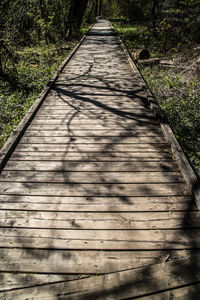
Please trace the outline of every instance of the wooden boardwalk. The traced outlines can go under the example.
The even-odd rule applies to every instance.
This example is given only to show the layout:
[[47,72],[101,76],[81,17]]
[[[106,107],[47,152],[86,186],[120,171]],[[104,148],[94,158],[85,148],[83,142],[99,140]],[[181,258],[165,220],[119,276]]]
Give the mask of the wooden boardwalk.
[[171,146],[163,132],[161,122],[148,105],[149,93],[137,69],[129,62],[119,39],[115,34],[108,21],[99,20],[93,27],[64,68],[7,162],[0,176],[0,299],[186,299],[197,299],[200,292],[199,262],[200,236],[199,232],[200,224],[199,212],[192,196],[192,188],[184,179],[181,167],[171,150]]

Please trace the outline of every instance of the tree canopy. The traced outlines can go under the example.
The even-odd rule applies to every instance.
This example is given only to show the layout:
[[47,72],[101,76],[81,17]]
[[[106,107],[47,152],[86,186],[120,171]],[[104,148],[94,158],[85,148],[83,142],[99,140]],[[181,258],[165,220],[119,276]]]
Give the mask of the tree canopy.
[[6,69],[10,64],[14,65],[15,61],[14,51],[20,47],[37,44],[44,42],[47,44],[61,40],[69,39],[78,35],[82,22],[93,23],[96,16],[101,15],[108,18],[113,18],[120,17],[130,22],[148,22],[149,28],[153,28],[155,34],[162,27],[171,28],[175,27],[179,24],[184,34],[192,34],[196,40],[200,39],[200,22],[199,18],[200,12],[200,0],[112,0],[59,0],[55,1],[51,0],[2,0],[0,3],[0,77],[6,77]]

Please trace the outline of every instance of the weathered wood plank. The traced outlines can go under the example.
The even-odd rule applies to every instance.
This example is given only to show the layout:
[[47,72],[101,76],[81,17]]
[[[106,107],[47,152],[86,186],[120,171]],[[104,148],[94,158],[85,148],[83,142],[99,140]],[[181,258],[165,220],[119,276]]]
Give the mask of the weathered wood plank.
[[[148,113],[152,114],[152,110],[149,108],[148,103],[147,96],[146,98],[146,102],[143,106],[140,99],[132,99],[128,97],[118,97],[114,95],[112,96],[110,95],[105,99],[104,95],[98,94],[98,90],[97,93],[92,93],[94,98],[89,101],[84,103],[84,99],[79,101],[70,97],[66,97],[67,101],[62,101],[58,95],[48,97],[48,101],[44,103],[40,112],[44,111],[48,113],[54,112],[55,114],[60,112],[62,113],[74,110],[81,111],[95,111],[96,114],[101,112],[110,113],[114,113],[118,111],[124,113],[122,112],[133,113]],[[86,95],[87,90],[80,92],[76,91],[72,91],[72,93],[78,94],[78,98],[79,97]],[[54,110],[53,108],[54,105]]]
[[39,131],[41,130],[45,131],[57,130],[61,131],[72,130],[83,130],[87,131],[88,130],[90,131],[94,129],[95,126],[95,131],[108,131],[112,130],[113,132],[122,130],[127,131],[132,131],[139,134],[139,133],[144,132],[152,132],[150,133],[160,132],[160,127],[157,125],[153,125],[149,124],[147,125],[143,124],[139,125],[126,125],[126,126],[122,124],[114,124],[110,123],[106,125],[102,124],[99,124],[98,122],[91,124],[86,124],[82,123],[81,125],[76,123],[72,122],[72,124],[69,124],[69,129],[66,123],[66,125],[54,125],[48,124],[35,124],[35,125],[31,123],[28,128],[29,131]]
[[169,299],[171,296],[171,299],[182,300],[194,299],[198,299],[198,298],[200,294],[200,283],[192,283],[190,284],[182,287],[175,287],[174,289],[169,288],[169,289],[163,292],[156,292],[156,291],[150,295],[142,297],[140,297],[140,299],[145,300],[152,300]]
[[36,171],[92,171],[117,172],[124,171],[129,172],[130,171],[138,172],[136,171],[143,172],[147,171],[152,172],[160,171],[158,172],[168,172],[178,171],[178,168],[175,162],[171,161],[171,162],[166,161],[158,162],[100,162],[80,162],[82,161],[74,162],[67,162],[37,161],[18,161],[20,162],[14,161],[9,161],[6,166],[5,170],[18,170],[31,171],[29,170]]
[[139,250],[184,249],[200,249],[200,233],[198,229],[176,230],[177,229],[163,230],[158,229],[154,230],[79,230],[61,230],[53,229],[9,228],[0,228],[0,247],[11,247],[47,249],[77,249],[81,250],[85,249],[104,250]]
[[[154,117],[144,117],[136,118],[138,117],[133,118],[129,118],[117,116],[112,116],[112,117],[101,115],[103,116],[97,115],[95,116],[94,114],[90,115],[80,114],[80,116],[76,114],[75,113],[70,115],[69,112],[68,114],[61,116],[53,116],[43,115],[39,116],[34,120],[32,122],[33,125],[39,124],[62,125],[66,124],[66,125],[70,126],[70,124],[98,124],[104,125],[107,123],[111,124],[115,123],[122,126],[123,124],[126,125],[131,124],[132,126],[135,122],[136,125],[145,124],[159,125],[159,121],[158,120],[153,118]],[[98,119],[98,123],[97,122]]]
[[137,112],[144,112],[151,111],[148,104],[147,97],[145,103],[140,100],[140,99],[132,97],[128,97],[121,95],[120,98],[115,95],[114,96],[110,95],[105,98],[109,98],[106,101],[102,95],[95,94],[92,96],[94,100],[98,101],[97,105],[94,104],[96,103],[86,103],[74,101],[73,99],[67,97],[67,101],[62,101],[57,94],[55,96],[51,96],[47,98],[47,100],[42,107],[42,110],[45,110],[52,111],[53,107],[54,107],[56,111],[58,111],[62,110],[67,111],[78,110],[83,112],[87,110],[92,112],[93,111],[101,112],[102,111],[111,111],[115,112],[115,110],[132,112],[132,113]]
[[[37,113],[44,112],[48,114],[50,113],[55,114],[63,114],[66,112],[74,110],[83,111],[93,111],[97,113],[104,111],[104,108],[98,107],[93,106],[95,105],[90,104],[78,105],[75,101],[74,105],[69,103],[69,104],[59,106],[55,105],[55,101],[56,97],[54,99],[54,106],[52,102],[52,105],[46,104],[46,101],[45,102],[42,106],[40,112]],[[111,108],[115,110],[120,110],[123,112],[125,111],[131,113],[129,112],[138,113],[145,113],[143,114],[149,113],[153,114],[152,113],[151,109],[147,107],[144,107],[140,105],[136,105],[131,101],[127,98],[125,103],[122,102],[120,98],[120,100],[111,99],[113,100],[105,103]]]
[[[51,274],[43,274],[25,273],[9,272],[5,271],[7,272],[0,272],[0,292],[11,291],[11,290],[29,288],[35,287],[39,287],[45,284],[53,284],[65,281],[65,282],[73,280],[77,280],[84,277],[88,276],[89,275],[84,276],[76,275],[69,275],[61,274],[57,275]],[[2,297],[2,294],[0,294],[0,297]],[[8,248],[7,251],[9,251]]]
[[13,195],[0,195],[0,208],[6,210],[21,210],[58,211],[91,212],[99,211],[106,212],[113,212],[122,211],[126,212],[155,211],[188,211],[188,215],[192,210],[198,210],[194,204],[191,196],[179,196],[145,197],[100,197],[71,197],[41,196],[19,195],[21,196]]
[[[198,295],[196,291],[199,291],[199,274],[198,272],[199,260],[198,256],[193,255],[188,258],[176,260],[161,264],[157,264],[147,267],[109,274],[105,275],[95,276],[75,281],[69,282],[56,283],[51,285],[42,286],[39,288],[32,288],[8,292],[3,294],[4,298],[10,300],[14,299],[27,300],[30,294],[33,300],[41,297],[49,299],[66,299],[66,297],[70,299],[84,300],[95,299],[123,299],[139,298],[144,299],[154,299],[150,296],[157,292],[170,291],[167,295],[167,299],[173,295],[178,296],[173,299],[192,299],[193,295]],[[182,295],[186,298],[180,298],[181,292],[182,288]],[[158,296],[156,299],[161,299]],[[186,294],[189,298],[185,297]]]
[[50,152],[33,152],[22,152],[18,153],[16,152],[11,156],[10,160],[13,161],[13,160],[17,161],[21,160],[25,161],[42,161],[46,160],[51,161],[82,161],[80,162],[87,161],[116,161],[120,162],[135,161],[146,161],[144,162],[153,161],[172,161],[172,156],[168,153],[162,152],[164,153],[156,153],[158,152],[150,153],[152,152],[147,153],[141,152],[143,153],[129,153],[131,152],[125,153],[98,153],[92,152],[88,153],[80,152],[69,152],[65,153],[59,152],[60,153]]
[[[87,204],[57,203],[53,202],[47,203],[35,203],[20,201],[18,202],[4,202],[0,203],[1,210],[19,210],[24,211],[28,210],[35,211],[51,211],[55,212],[56,211],[77,211],[93,212],[97,211],[108,212],[114,212],[129,211],[133,212],[138,211],[151,211],[152,208],[155,211],[164,211],[168,210],[179,211],[187,211],[188,207],[192,210],[197,210],[199,209],[195,206],[191,208],[188,203],[181,204],[183,203],[176,203],[174,204],[170,203],[159,204],[161,203],[152,204],[151,207],[146,205],[146,209],[143,205],[136,204],[138,205],[122,204],[119,203],[114,205],[110,204],[104,205],[106,204]],[[21,196],[22,199],[25,196]]]
[[78,182],[85,183],[117,183],[152,183],[175,182],[183,182],[182,175],[178,172],[47,172],[39,171],[41,172],[33,171],[8,171],[4,170],[1,175],[0,180],[6,182],[12,181],[19,182],[47,182],[70,183],[74,183]]
[[88,110],[84,110],[76,108],[71,108],[68,110],[43,110],[43,109],[37,112],[36,118],[43,116],[54,117],[63,119],[62,118],[71,113],[76,113],[77,111],[77,116],[85,118],[85,117],[89,118],[91,114],[95,114],[97,118],[99,115],[99,117],[103,116],[105,118],[114,118],[114,119],[120,115],[120,117],[137,118],[143,120],[151,119],[155,120],[155,118],[151,110],[146,109],[145,111],[135,110],[130,108],[125,110],[126,109],[123,109],[115,108],[111,106],[108,110],[95,108],[91,110],[88,107]]
[[95,183],[87,184],[79,183],[75,184],[71,183],[37,183],[27,182],[23,183],[13,181],[15,182],[0,182],[0,186],[1,194],[8,194],[13,195],[17,194],[24,195],[33,195],[66,196],[120,196],[151,196],[188,195],[189,191],[185,183],[169,183],[165,184],[161,183],[156,183],[148,184],[144,183],[140,184],[125,184],[117,183],[119,184],[105,183]]
[[83,137],[95,136],[104,137],[102,136],[114,137],[112,136],[128,137],[141,136],[145,137],[150,136],[154,136],[158,137],[158,136],[162,137],[162,133],[158,130],[156,132],[154,131],[148,130],[150,131],[144,130],[139,132],[135,132],[130,130],[113,130],[111,131],[110,129],[104,130],[95,130],[97,129],[89,130],[82,130],[78,129],[73,131],[70,127],[69,130],[61,131],[60,130],[42,131],[43,130],[33,131],[27,130],[25,134],[26,137],[66,137],[71,136],[80,137],[85,136]]
[[31,124],[36,125],[38,124],[43,125],[58,125],[83,124],[89,124],[87,125],[96,124],[103,125],[114,124],[122,126],[129,124],[133,126],[135,124],[136,126],[147,125],[158,125],[161,123],[156,119],[146,119],[142,118],[138,119],[124,118],[117,116],[115,118],[111,118],[96,116],[95,115],[87,117],[84,118],[84,116],[78,117],[75,116],[69,120],[70,115],[66,115],[61,118],[44,116],[39,116],[33,120]]
[[101,143],[107,143],[107,144],[116,142],[120,143],[137,143],[135,144],[142,143],[158,143],[162,142],[160,138],[155,136],[147,137],[140,136],[136,137],[125,137],[121,136],[103,137],[94,137],[64,137],[28,137],[24,136],[21,140],[21,143],[32,144],[41,144],[45,143],[50,144],[66,144],[66,148],[67,144],[74,143],[74,142],[79,143],[96,143],[94,142]]
[[[168,255],[170,260],[188,257],[193,251],[184,250],[178,251],[179,250],[153,251],[78,251],[62,250],[58,251],[54,250],[24,249],[18,249],[0,248],[0,272],[6,271],[9,272],[21,272],[44,273],[63,274],[63,276],[64,277],[54,276],[42,275],[35,278],[36,273],[31,276],[31,281],[26,279],[24,285],[29,281],[29,285],[48,283],[52,281],[71,280],[76,279],[75,275],[70,277],[65,275],[64,274],[92,274],[102,274],[120,271],[132,268],[132,269],[160,262]],[[88,264],[90,264],[90,269],[88,269]]]
[[111,153],[109,152],[115,153],[122,152],[124,153],[129,152],[133,153],[134,152],[146,152],[144,153],[153,152],[161,153],[169,152],[169,149],[168,144],[163,143],[155,144],[135,144],[119,143],[115,143],[103,144],[97,143],[93,144],[83,143],[82,144],[74,142],[74,143],[69,144],[67,145],[63,143],[58,145],[54,144],[19,144],[16,148],[15,153],[20,152],[18,151],[25,152],[38,152],[36,151],[45,152],[56,152],[54,153],[61,152],[65,152],[69,153],[73,151],[85,153],[86,152],[90,152]]
[[33,228],[76,229],[74,230],[83,229],[124,229],[128,230],[133,229],[150,229],[189,228],[196,227],[200,228],[200,212],[192,212],[188,213],[188,221],[183,221],[187,214],[184,212],[172,212],[174,211],[166,212],[137,212],[135,213],[131,212],[127,213],[121,212],[109,212],[111,213],[101,212],[84,213],[78,212],[51,212],[15,211],[5,210],[0,212],[0,227],[29,228]]

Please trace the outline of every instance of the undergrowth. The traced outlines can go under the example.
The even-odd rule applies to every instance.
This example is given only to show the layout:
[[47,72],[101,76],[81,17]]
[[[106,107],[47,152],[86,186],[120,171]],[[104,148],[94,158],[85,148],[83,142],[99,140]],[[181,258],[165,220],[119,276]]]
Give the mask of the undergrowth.
[[77,42],[76,40],[69,43],[60,45],[45,45],[32,47],[27,47],[16,51],[15,56],[17,59],[15,66],[11,66],[8,74],[9,76],[9,81],[0,79],[0,148],[2,147],[11,133],[17,126],[23,117],[34,102],[43,88],[47,83],[58,67],[73,48]]
[[90,25],[85,24],[75,38],[67,42],[61,41],[47,45],[44,41],[40,41],[40,45],[35,46],[23,47],[12,52],[15,60],[11,62],[7,61],[6,72],[6,78],[0,78],[0,148],[2,147],[12,132],[17,126],[36,99],[41,91],[66,57],[75,46],[83,35],[88,31]]
[[138,65],[143,76],[165,114],[173,130],[185,153],[199,176],[200,176],[200,64],[196,61],[200,54],[200,46],[194,41],[188,41],[186,37],[178,36],[176,28],[170,33],[170,27],[163,23],[160,28],[167,33],[165,35],[160,32],[155,36],[148,28],[146,24],[132,24],[124,23],[121,21],[112,23],[130,52],[145,47],[149,49],[152,57],[158,57],[164,59],[171,59],[174,63],[174,68],[162,68],[162,66],[150,65],[152,66]]
[[141,68],[141,72],[165,114],[177,138],[196,171],[200,176],[200,99],[200,81],[195,78],[191,78],[190,80],[185,80],[183,76],[177,75],[173,70],[169,71],[163,70],[156,66],[152,67],[145,67]]

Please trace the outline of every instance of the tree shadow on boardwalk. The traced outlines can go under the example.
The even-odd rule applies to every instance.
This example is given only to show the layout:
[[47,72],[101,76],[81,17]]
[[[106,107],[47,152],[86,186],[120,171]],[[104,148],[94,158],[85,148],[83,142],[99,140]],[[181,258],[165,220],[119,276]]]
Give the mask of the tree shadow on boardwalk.
[[[158,132],[159,122],[147,108],[146,97],[142,95],[142,89],[135,84],[137,77],[132,83],[131,88],[117,82],[116,77],[108,74],[105,77],[91,73],[95,68],[95,58],[85,72],[77,77],[72,72],[71,79],[64,73],[58,81],[36,117],[39,136],[31,136],[27,134],[21,144],[21,150],[30,153],[29,144],[33,145],[34,150],[37,155],[41,155],[39,168],[35,163],[33,157],[28,171],[21,162],[21,171],[26,171],[25,178],[18,181],[23,185],[19,187],[18,196],[19,202],[23,203],[23,197],[28,197],[31,221],[35,205],[46,205],[46,212],[53,211],[59,213],[65,204],[66,212],[70,212],[70,206],[85,204],[84,208],[86,212],[98,213],[97,203],[103,205],[108,211],[103,211],[111,217],[117,213],[132,212],[152,213],[156,211],[162,216],[163,209],[158,210],[165,203],[168,210],[173,211],[173,200],[176,199],[176,205],[175,214],[181,211],[182,216],[178,227],[171,228],[165,219],[161,228],[140,228],[144,231],[148,232],[150,237],[145,233],[144,237],[136,234],[140,229],[134,228],[127,230],[130,240],[126,241],[117,236],[119,228],[114,228],[111,235],[107,239],[98,235],[101,228],[89,227],[78,219],[68,217],[68,225],[63,226],[56,230],[55,223],[57,216],[45,219],[49,224],[45,233],[41,233],[38,242],[36,234],[31,236],[30,231],[40,228],[41,232],[44,228],[38,223],[42,216],[37,217],[37,223],[27,231],[28,225],[11,224],[16,248],[23,248],[25,258],[29,257],[29,261],[37,261],[37,274],[49,274],[54,273],[60,277],[44,286],[42,281],[32,282],[28,287],[36,285],[34,297],[40,297],[40,292],[46,289],[46,293],[56,299],[132,299],[142,297],[157,297],[157,299],[173,299],[178,287],[194,287],[194,291],[187,295],[188,299],[192,299],[197,290],[196,283],[200,281],[197,275],[199,268],[199,262],[195,254],[199,252],[199,221],[193,216],[197,209],[189,191],[183,187],[184,183],[180,180],[168,182],[168,173],[178,169],[175,162],[171,165],[172,156],[162,134]],[[138,250],[151,253],[156,252],[156,258],[152,257],[152,262],[144,261],[142,266],[132,263],[115,270],[116,261],[111,257],[108,267],[103,266],[103,262],[94,257],[95,262],[99,263],[98,273],[113,273],[118,280],[114,280],[112,285],[112,274],[107,276],[94,276],[96,269],[92,273],[90,265],[95,266],[92,260],[89,264],[86,256],[80,271],[73,252],[88,251],[100,256],[101,252],[110,252],[110,257],[115,252],[128,253],[127,249],[134,253]],[[131,175],[136,179],[138,172],[137,167],[139,163],[147,171],[152,169],[152,165],[158,164],[165,178],[154,182],[150,177],[146,185],[139,181],[137,189],[123,178],[124,170],[136,173]],[[54,135],[44,136],[42,119],[47,123],[49,113],[44,111],[45,105],[49,108],[49,104],[53,104],[53,111],[64,105],[63,112],[49,116],[51,126],[58,124],[57,131],[62,124],[64,134],[59,137]],[[85,128],[89,135],[80,135],[81,128],[85,122],[89,124],[107,128],[111,133],[100,135],[93,133],[95,129],[98,133],[98,128]],[[62,233],[71,230],[79,230],[79,247],[74,244],[70,236],[68,245]],[[67,282],[66,275],[80,273],[94,275],[89,279],[82,279],[72,282]],[[9,252],[5,254],[4,259],[11,263],[12,270],[16,271],[20,268]],[[111,164],[118,164],[118,171],[121,177],[104,177],[105,173],[112,172]],[[87,229],[96,231],[96,235],[91,239],[85,236]],[[158,185],[167,182],[167,190],[163,191],[158,190]],[[18,293],[32,295],[31,289],[20,289]],[[130,136],[139,140],[139,144],[126,142]],[[15,198],[11,183],[10,191],[5,189],[5,194]],[[47,172],[48,178],[37,177],[37,173]],[[127,242],[125,250],[117,245],[117,242]],[[85,176],[78,179],[73,175],[77,172],[82,172]],[[142,153],[149,153],[149,157],[139,158],[140,149]],[[116,238],[115,250],[108,249],[110,242],[114,243]],[[23,272],[31,272],[33,264],[29,264]],[[59,263],[54,257],[54,251],[58,251],[60,258]],[[97,179],[88,176],[92,171],[96,172]],[[57,185],[56,196],[53,192],[52,185]],[[128,274],[123,278],[119,277],[124,271]],[[74,269],[68,266],[71,260],[74,265]],[[114,126],[120,130],[115,136]],[[161,235],[159,241],[155,239],[157,233]],[[147,136],[147,128],[151,128],[151,133]],[[100,246],[103,240],[108,246]],[[59,183],[55,180],[59,172]],[[60,183],[65,184],[65,189],[61,188]],[[97,283],[102,277],[102,285]],[[74,202],[70,202],[70,198],[75,198]],[[151,231],[156,235],[151,238]],[[111,285],[106,278],[111,278]],[[96,204],[96,212],[92,209]],[[99,245],[99,249],[95,247],[95,243]],[[84,284],[92,283],[90,287]],[[136,249],[139,241],[140,248]],[[56,266],[54,270],[52,260]],[[108,37],[112,36],[108,31]],[[122,211],[117,209],[123,207]]]
[[[199,247],[198,228],[194,223],[191,215],[196,206],[193,200],[188,203],[180,228],[182,229],[182,233],[189,241],[189,245],[186,257],[186,260],[182,260],[178,256],[169,270],[167,267],[167,261],[171,259],[171,254],[174,250],[173,243],[179,244],[179,241],[168,241],[166,245],[163,242],[163,248],[158,250],[158,257],[164,258],[163,265],[161,265],[165,270],[165,263],[166,265],[166,278],[163,277],[163,285],[159,278],[157,283],[151,278],[155,275],[151,272],[156,270],[148,266],[136,271],[137,278],[133,280],[131,278],[122,284],[113,284],[114,287],[102,288],[102,291],[87,293],[82,292],[84,296],[79,295],[80,299],[100,299],[102,296],[107,297],[115,295],[117,299],[132,299],[144,296],[157,296],[159,300],[161,295],[172,298],[178,293],[177,288],[181,288],[188,287],[189,294],[185,291],[182,292],[187,294],[188,299],[193,299],[194,295],[196,295],[200,287],[195,284],[200,283],[198,276],[199,262],[195,253],[198,253]],[[79,110],[83,103],[89,103],[108,112],[121,117],[135,121],[139,123],[138,119],[139,115],[145,118],[141,121],[141,126],[154,123],[157,120],[152,116],[147,116],[143,114],[139,114],[125,111],[105,104],[101,102],[67,90],[67,85],[63,85],[59,84],[55,89],[60,99],[71,106],[70,101],[76,100],[74,101],[82,103],[76,108],[77,112],[84,113]],[[123,142],[123,137],[121,136],[110,139],[110,143],[118,143]],[[136,296],[132,296],[134,286],[138,288],[139,285],[141,289]],[[70,297],[70,294],[66,293],[61,293],[58,297],[58,299],[62,298],[63,296]],[[95,114],[98,119],[98,113],[91,111],[87,106],[90,116]],[[122,202],[129,197],[119,195]],[[80,85],[91,89],[95,86],[84,85]],[[128,297],[119,298],[122,294],[129,295]],[[180,240],[180,250],[184,249],[181,241]],[[112,87],[111,91],[123,92],[120,90],[116,90]],[[103,150],[109,149],[109,144],[107,144]],[[144,106],[146,106],[145,100],[141,96],[141,100],[144,101]],[[78,295],[80,293],[75,291],[73,292]],[[65,97],[70,98],[68,102]],[[193,232],[190,230],[193,226]],[[177,235],[177,239],[181,238]],[[157,269],[161,268],[159,265]],[[100,88],[98,85],[98,91]],[[88,194],[91,191],[87,191]],[[170,282],[170,276],[172,279]],[[87,115],[89,117],[88,112]]]

